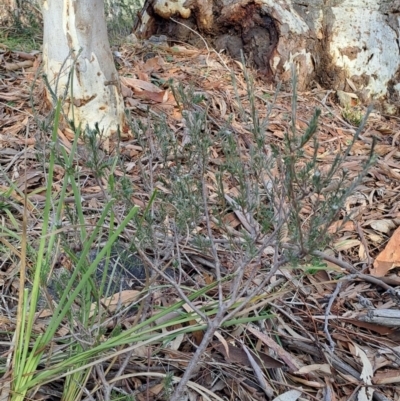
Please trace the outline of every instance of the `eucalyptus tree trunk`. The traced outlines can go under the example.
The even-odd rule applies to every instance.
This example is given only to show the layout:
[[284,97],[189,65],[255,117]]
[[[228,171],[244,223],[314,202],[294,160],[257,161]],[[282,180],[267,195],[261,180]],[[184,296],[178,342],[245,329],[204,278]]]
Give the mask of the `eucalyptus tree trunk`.
[[[187,41],[201,47],[202,41],[192,32],[195,28],[219,51],[224,51],[238,59],[242,50],[250,64],[257,68],[266,81],[272,82],[281,81],[290,85],[292,63],[297,67],[299,90],[307,90],[318,84],[328,89],[347,91],[355,93],[365,102],[380,100],[384,106],[387,99],[392,102],[392,113],[400,104],[400,53],[399,48],[400,26],[400,0],[395,0],[166,0],[147,0],[135,29],[136,36],[147,37],[154,35],[167,35],[170,40]],[[171,18],[181,23],[176,24]]]
[[119,79],[114,63],[107,34],[103,0],[43,0],[42,6],[44,25],[43,54],[44,68],[51,90],[48,90],[47,97],[52,102],[59,97],[63,98],[63,109],[69,119],[73,119],[76,126],[88,127],[93,129],[96,123],[105,136],[111,135],[124,125],[124,106],[120,88]]

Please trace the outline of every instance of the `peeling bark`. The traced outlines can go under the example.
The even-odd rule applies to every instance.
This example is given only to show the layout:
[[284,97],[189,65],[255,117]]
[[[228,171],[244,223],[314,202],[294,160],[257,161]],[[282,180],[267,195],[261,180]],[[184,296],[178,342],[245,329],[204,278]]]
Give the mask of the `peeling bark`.
[[[400,107],[400,20],[398,16],[400,9],[399,1],[388,2],[384,0],[343,0],[339,2],[331,0],[188,0],[179,2],[180,7],[187,13],[176,11],[165,20],[157,11],[157,3],[165,5],[173,0],[147,0],[141,14],[142,20],[137,23],[135,32],[138,37],[147,38],[153,35],[166,35],[172,40],[185,41],[200,47],[204,45],[189,29],[182,27],[182,24],[199,31],[206,40],[219,51],[223,50],[238,60],[242,50],[248,63],[258,69],[261,77],[268,81],[280,81],[290,84],[291,66],[294,62],[298,73],[298,85],[300,90],[310,89],[317,83],[327,88],[355,92],[367,103],[376,99],[389,99]],[[181,23],[177,24],[170,17]]]
[[[187,42],[200,47],[204,45],[197,35],[192,30],[198,30],[205,36],[216,49],[220,51],[224,50],[237,60],[241,60],[241,51],[245,54],[248,61],[259,70],[261,75],[267,80],[273,80],[273,71],[270,64],[271,57],[278,43],[279,33],[275,21],[262,8],[262,2],[243,0],[237,1],[231,4],[218,3],[214,0],[189,0],[170,3],[174,4],[174,12],[171,12],[172,7],[166,7],[167,2],[159,0],[147,0],[141,14],[141,20],[135,28],[135,33],[142,38],[147,38],[153,35],[166,35],[174,40]],[[164,9],[160,13],[160,3]],[[179,25],[174,22],[170,17],[179,22]]]
[[43,49],[44,69],[53,92],[48,94],[49,101],[53,101],[53,95],[64,98],[63,109],[68,118],[74,119],[75,125],[93,129],[97,123],[104,136],[111,135],[124,125],[124,108],[119,81],[107,35],[104,13],[104,6],[102,1],[92,0],[48,0],[43,2],[44,32]]

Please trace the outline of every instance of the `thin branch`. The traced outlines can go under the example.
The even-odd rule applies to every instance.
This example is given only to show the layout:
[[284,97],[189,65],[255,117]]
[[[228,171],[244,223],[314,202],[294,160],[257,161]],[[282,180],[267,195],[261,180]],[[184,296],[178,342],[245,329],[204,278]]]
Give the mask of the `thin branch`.
[[329,300],[325,313],[324,331],[329,342],[329,345],[332,352],[334,351],[335,345],[334,341],[333,341],[329,331],[329,317],[332,306],[334,301],[341,289],[343,281],[339,281],[341,282],[338,282],[334,292],[332,294],[329,299]]
[[169,401],[181,401],[182,396],[186,385],[194,373],[200,369],[200,365],[199,362],[215,332],[220,326],[224,320],[224,316],[226,311],[224,305],[218,312],[214,319],[210,322],[203,338],[195,353],[191,359],[188,365],[185,370],[185,372],[180,381]]

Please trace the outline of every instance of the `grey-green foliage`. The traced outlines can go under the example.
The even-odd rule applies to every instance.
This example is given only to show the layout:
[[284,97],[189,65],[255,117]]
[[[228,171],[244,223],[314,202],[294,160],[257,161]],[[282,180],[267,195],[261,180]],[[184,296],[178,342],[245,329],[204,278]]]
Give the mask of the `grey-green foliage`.
[[[373,161],[373,150],[367,159],[360,174],[350,181],[349,174],[343,167],[368,117],[369,109],[348,147],[336,155],[328,168],[319,160],[320,146],[316,135],[321,111],[316,108],[304,130],[296,130],[297,114],[297,95],[295,74],[293,80],[292,111],[286,120],[289,127],[279,145],[269,140],[268,128],[270,115],[279,93],[279,87],[274,97],[265,101],[265,112],[261,118],[253,79],[244,71],[248,90],[244,100],[236,89],[237,117],[251,135],[247,138],[234,129],[229,118],[217,131],[212,132],[206,98],[197,96],[192,88],[186,88],[182,85],[172,86],[176,101],[182,112],[183,129],[175,133],[163,118],[155,118],[145,126],[135,121],[133,128],[152,162],[158,162],[157,177],[152,176],[145,168],[146,182],[159,183],[166,189],[159,197],[163,201],[152,216],[160,227],[165,218],[169,223],[173,222],[181,234],[190,232],[194,228],[204,223],[205,209],[203,194],[208,172],[215,172],[216,197],[207,205],[211,217],[231,243],[231,250],[247,260],[257,253],[257,240],[277,229],[279,241],[291,244],[295,255],[306,255],[317,249],[324,248],[331,240],[328,229],[339,217],[345,201],[361,182]],[[241,233],[242,242],[234,241],[224,219],[228,213],[240,213],[247,223]],[[210,165],[210,150],[212,146],[220,149],[220,156],[217,165]],[[206,250],[210,245],[210,240],[202,234],[194,237],[198,246]],[[333,181],[338,182],[335,188],[329,189]],[[233,83],[236,88],[234,76]]]
[[135,401],[136,399],[137,398],[133,395],[126,394],[122,394],[119,392],[115,390],[114,389],[111,393],[110,401]]
[[[360,183],[374,160],[372,147],[371,153],[365,162],[362,170],[355,179],[349,180],[349,174],[343,166],[366,123],[370,110],[366,114],[355,134],[353,140],[343,152],[337,154],[328,170],[321,169],[321,164],[318,158],[319,152],[319,143],[316,135],[321,111],[316,109],[303,133],[296,130],[297,112],[296,76],[293,75],[292,111],[289,122],[291,127],[285,134],[282,144],[278,147],[267,141],[268,135],[267,131],[270,113],[274,104],[274,99],[266,107],[266,117],[260,118],[254,94],[255,90],[252,78],[245,72],[247,87],[246,106],[236,90],[236,95],[239,115],[242,123],[252,135],[252,141],[242,141],[239,135],[229,128],[229,123],[218,132],[224,159],[219,168],[218,180],[219,184],[219,199],[225,213],[231,207],[241,212],[246,217],[249,227],[264,234],[274,227],[280,227],[281,239],[294,245],[294,249],[300,250],[304,256],[314,250],[323,248],[331,241],[327,230],[339,216],[345,201]],[[253,231],[244,231],[244,251],[251,254],[255,252]],[[229,182],[236,188],[236,194],[228,204],[224,190],[224,182]],[[312,149],[313,153],[311,157],[304,151],[307,145],[307,150]],[[337,184],[333,190],[329,188],[335,178]],[[312,210],[305,214],[303,209],[310,206]],[[240,149],[245,142],[247,149]]]
[[[317,249],[323,249],[330,241],[328,230],[332,223],[337,220],[347,199],[362,181],[375,159],[374,154],[374,140],[372,144],[370,154],[364,163],[361,172],[353,179],[349,179],[349,172],[343,167],[367,121],[371,108],[368,109],[355,133],[351,142],[343,151],[337,153],[328,169],[323,170],[318,159],[320,146],[315,134],[318,128],[318,120],[322,111],[316,109],[304,133],[298,132],[296,128],[297,114],[296,74],[293,75],[292,120],[290,129],[285,133],[283,150],[281,154],[282,164],[282,176],[288,204],[288,223],[290,240],[305,254]],[[314,152],[309,158],[305,152],[305,145]],[[303,209],[306,205],[311,207],[311,211],[305,214]],[[350,217],[345,215],[345,219]]]
[[[169,221],[174,221],[174,229],[185,235],[198,225],[202,221],[204,213],[204,205],[202,195],[202,181],[208,161],[209,148],[211,144],[210,133],[207,127],[207,114],[205,108],[198,105],[202,100],[194,94],[192,88],[185,89],[181,84],[173,90],[178,103],[181,107],[184,125],[183,132],[183,143],[177,140],[176,133],[172,130],[163,117],[153,116],[152,123],[147,125],[139,120],[132,121],[132,128],[141,144],[147,153],[146,162],[156,163],[163,168],[157,171],[157,175],[153,177],[151,168],[147,164],[142,166],[143,181],[151,192],[152,186],[161,186],[166,190],[161,190],[158,195],[158,207],[150,218],[162,231],[162,222],[168,216]],[[151,220],[147,221],[151,225]]]
[[167,373],[163,381],[164,386],[164,390],[163,399],[165,400],[169,400],[173,392],[173,376],[175,376],[171,373]]
[[257,103],[254,95],[255,91],[253,79],[245,72],[247,87],[246,106],[237,91],[235,76],[232,77],[238,106],[237,112],[240,117],[240,122],[251,133],[246,140],[246,134],[241,135],[232,127],[230,119],[218,132],[218,139],[222,152],[222,159],[218,169],[217,177],[219,202],[222,206],[219,211],[215,208],[214,216],[217,216],[218,220],[223,228],[223,219],[227,212],[239,212],[247,222],[247,229],[242,231],[242,244],[232,244],[232,248],[245,259],[250,260],[257,252],[256,239],[258,235],[268,233],[272,227],[274,211],[270,200],[270,195],[265,188],[265,180],[268,176],[273,166],[274,160],[266,156],[265,152],[267,144],[266,130],[271,107],[267,107],[265,118],[260,118]]
[[104,177],[109,175],[109,169],[114,167],[117,161],[115,157],[106,156],[106,154],[100,149],[102,142],[104,142],[105,138],[103,138],[101,133],[97,124],[95,124],[95,129],[90,129],[87,127],[83,134],[84,144],[85,142],[85,147],[78,148],[78,153],[80,153],[81,158],[84,162],[86,167],[95,174],[96,178]]

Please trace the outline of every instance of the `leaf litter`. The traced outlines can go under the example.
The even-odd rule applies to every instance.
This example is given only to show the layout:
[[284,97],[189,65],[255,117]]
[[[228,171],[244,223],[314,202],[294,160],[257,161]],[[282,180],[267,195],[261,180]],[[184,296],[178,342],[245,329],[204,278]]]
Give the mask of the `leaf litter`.
[[[338,219],[329,229],[335,236],[333,248],[323,250],[327,255],[326,264],[317,269],[315,265],[283,266],[274,275],[258,300],[247,306],[239,315],[268,312],[271,316],[259,325],[245,324],[229,330],[221,329],[205,353],[199,370],[191,381],[190,393],[201,388],[206,389],[197,399],[213,399],[265,400],[274,395],[275,399],[348,400],[356,396],[360,399],[400,399],[399,373],[400,349],[400,316],[397,291],[399,286],[400,160],[399,141],[400,119],[373,113],[345,165],[349,181],[357,177],[371,148],[372,138],[377,139],[377,161],[343,206],[353,217],[349,220]],[[241,157],[246,160],[253,145],[250,127],[237,118],[242,112],[237,102],[239,96],[246,112],[250,109],[242,66],[222,55],[185,46],[153,45],[145,42],[134,45],[124,45],[121,49],[119,70],[126,107],[132,118],[145,123],[154,116],[163,116],[183,147],[193,139],[185,127],[182,109],[168,83],[180,82],[208,101],[207,128],[217,131],[231,118],[230,126],[236,135]],[[40,65],[40,53],[24,54],[2,50],[0,69],[0,199],[2,224],[11,230],[21,232],[24,201],[9,183],[28,193],[29,236],[34,244],[40,233],[40,216],[44,203],[46,165],[36,157],[46,139],[39,125],[47,122],[42,81],[36,78]],[[313,90],[298,94],[296,128],[303,131],[317,106],[322,111],[316,136],[320,145],[318,160],[322,169],[328,170],[336,155],[344,150],[355,134],[355,128],[345,121],[329,92],[318,87]],[[188,365],[193,350],[192,341],[198,344],[202,337],[198,334],[177,338],[172,348],[157,345],[156,358],[147,358],[150,348],[130,359],[125,371],[144,372],[118,384],[124,389],[133,389],[138,400],[156,399],[161,392],[160,379],[146,380],[146,372],[171,372],[177,374]],[[117,168],[115,174],[130,177],[132,189],[131,201],[144,209],[152,195],[142,169],[163,176],[159,160],[149,160],[139,138],[129,131],[118,144],[124,163],[124,172]],[[192,233],[205,233],[204,225],[191,228],[186,240],[179,243],[182,274],[196,287],[213,281],[213,258],[191,243]],[[238,183],[227,178],[223,184],[230,211],[223,218],[224,226],[235,241],[243,241],[252,228],[252,216],[234,203]],[[285,132],[290,131],[291,93],[280,90],[276,97],[265,133],[267,142],[280,148]],[[81,191],[83,205],[88,213],[88,222],[95,224],[95,212],[102,209],[106,197],[98,182],[85,167],[83,155],[75,161],[82,170]],[[8,252],[1,255],[0,285],[4,299],[17,296],[19,251],[7,245]],[[213,208],[218,190],[218,166],[225,157],[219,143],[210,144],[210,162],[206,172],[209,208]],[[259,117],[264,118],[275,94],[276,87],[257,80],[254,93]],[[254,286],[261,282],[274,249],[267,248],[247,273]],[[215,238],[222,239],[218,249],[226,273],[232,270],[237,262],[232,254],[225,250],[220,225],[214,222]],[[12,302],[3,302],[0,328],[7,332],[14,328]],[[73,132],[63,125],[58,138],[67,150],[71,148]],[[157,302],[167,307],[177,297],[167,289],[158,291]],[[56,199],[64,173],[64,166],[56,166],[54,193]],[[312,207],[305,205],[299,217],[305,221]],[[168,186],[158,179],[157,189],[168,194]],[[307,146],[304,151],[311,156],[314,150]],[[392,325],[381,320],[386,313]],[[153,134],[149,130],[142,135],[149,137]],[[232,84],[232,70],[236,84]]]

